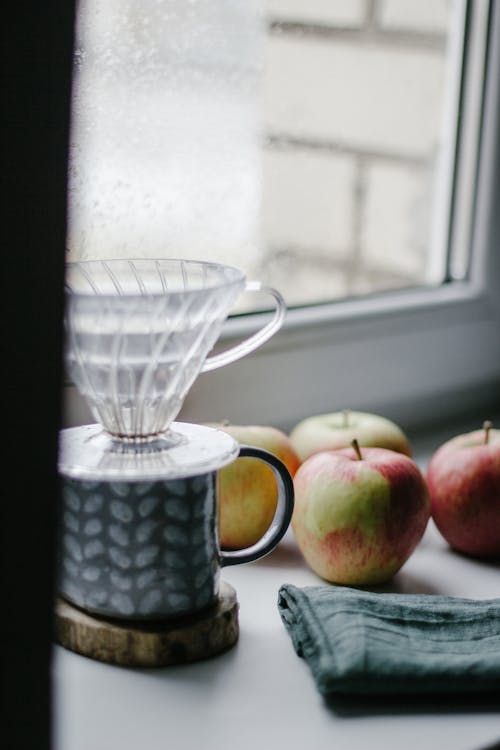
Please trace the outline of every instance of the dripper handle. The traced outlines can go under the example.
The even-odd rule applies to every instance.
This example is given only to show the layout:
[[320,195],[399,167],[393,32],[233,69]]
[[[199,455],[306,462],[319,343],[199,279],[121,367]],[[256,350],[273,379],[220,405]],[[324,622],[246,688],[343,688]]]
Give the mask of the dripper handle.
[[259,282],[251,281],[246,283],[245,291],[262,293],[270,295],[274,298],[275,306],[274,314],[271,320],[264,326],[255,333],[251,335],[236,345],[218,354],[210,356],[206,359],[200,372],[206,372],[229,364],[245,356],[259,347],[272,337],[281,328],[286,312],[286,304],[281,294],[275,288],[264,286]]

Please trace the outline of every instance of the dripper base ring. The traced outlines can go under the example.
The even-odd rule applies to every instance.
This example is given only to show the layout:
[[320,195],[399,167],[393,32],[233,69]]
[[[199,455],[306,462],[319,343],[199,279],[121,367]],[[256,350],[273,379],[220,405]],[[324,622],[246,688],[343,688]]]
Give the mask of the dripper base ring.
[[219,469],[235,460],[240,449],[235,440],[223,431],[202,425],[174,421],[168,430],[155,440],[142,442],[131,442],[114,439],[99,423],[64,429],[59,434],[59,473],[64,477],[85,481],[101,482],[133,482],[166,481],[204,474]]

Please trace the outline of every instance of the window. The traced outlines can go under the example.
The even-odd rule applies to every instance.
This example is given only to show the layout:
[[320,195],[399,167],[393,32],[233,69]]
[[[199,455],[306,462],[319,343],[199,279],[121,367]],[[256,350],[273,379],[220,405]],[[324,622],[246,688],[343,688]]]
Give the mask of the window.
[[[322,75],[343,43],[391,44],[392,63],[410,47],[417,68],[425,67],[423,50],[430,53],[429,91],[442,87],[447,67],[447,104],[434,105],[433,125],[426,121],[427,133],[416,133],[427,148],[407,155],[397,138],[382,148],[349,146],[327,133],[328,118],[306,137],[296,128],[308,119],[304,112],[292,122],[294,99],[287,106],[271,115],[264,145],[265,182],[263,211],[267,256],[261,257],[255,229],[259,197],[254,120],[247,129],[237,127],[238,118],[256,94],[252,58],[260,34],[252,4],[220,3],[226,27],[207,49],[203,71],[190,59],[197,42],[191,48],[181,33],[169,54],[183,61],[183,75],[176,74],[175,82],[182,94],[194,81],[200,96],[185,121],[165,122],[166,132],[181,140],[195,129],[224,148],[224,165],[209,162],[203,138],[184,171],[174,164],[177,184],[199,190],[194,173],[206,180],[203,200],[176,207],[179,223],[161,247],[164,254],[192,256],[202,247],[226,262],[235,262],[235,252],[268,276],[298,307],[289,311],[286,328],[257,354],[225,369],[201,376],[187,399],[181,418],[197,420],[270,421],[288,427],[307,414],[345,407],[379,409],[402,420],[418,421],[468,408],[497,399],[500,364],[498,345],[498,273],[491,242],[497,197],[493,165],[497,149],[498,48],[494,30],[498,21],[498,4],[480,1],[426,4],[404,1],[307,3],[307,12],[291,0],[268,0],[270,27],[268,44],[285,51],[286,71],[296,78],[302,50],[320,43],[322,58],[313,71]],[[132,102],[147,125],[153,115],[146,100],[117,78],[116,59],[109,59],[108,76],[98,83],[104,93],[112,91],[117,103],[114,126],[129,156],[128,175],[134,175],[134,149],[141,132],[129,126],[126,114]],[[314,185],[351,171],[351,194],[332,185],[333,213],[315,204],[303,180],[292,180],[302,168]],[[104,168],[84,211],[98,229],[105,196],[111,194]],[[209,24],[214,4],[182,4],[184,16],[177,22],[188,25],[196,8],[197,25]],[[328,229],[336,230],[347,213],[350,233],[342,229],[348,262],[331,252]],[[127,27],[122,11],[112,20],[124,33],[152,36],[144,15]],[[116,194],[124,196],[114,223],[127,225],[127,181],[113,178]],[[229,320],[226,337],[239,336],[255,324],[252,315]],[[105,44],[96,49],[81,49],[80,83],[85,91],[85,56],[110,54]],[[156,217],[160,208],[148,190],[140,191],[141,206]],[[228,82],[226,64],[235,50],[240,50],[238,70]],[[226,86],[235,86],[241,95],[230,114]],[[198,232],[192,221],[192,205],[206,222],[207,232]],[[155,46],[135,62],[147,71]],[[212,210],[221,194],[226,196],[224,217]],[[162,181],[163,169],[151,149],[151,167]],[[309,199],[313,212],[299,221],[296,214]],[[81,130],[92,147],[98,143],[88,124]],[[86,175],[76,170],[71,178],[78,189],[85,181]],[[410,96],[411,126],[420,111]],[[438,210],[430,211],[425,199],[436,195]],[[127,230],[120,249],[125,253],[133,234]],[[365,250],[376,264],[358,263]],[[374,114],[373,137],[383,129]],[[157,71],[152,64],[148,81],[154,86]],[[425,93],[417,92],[421,106],[427,105]],[[95,243],[87,236],[87,257]],[[386,292],[357,298],[359,292]],[[95,150],[93,164],[106,153]],[[419,32],[415,31],[415,13],[419,14]],[[122,53],[130,51],[126,35]],[[386,261],[391,243],[396,252]],[[342,272],[347,280],[335,285]],[[305,274],[313,270],[311,286]]]
[[72,143],[70,257],[177,255],[230,262],[283,293],[289,306],[306,305],[355,295],[442,282],[445,273],[446,235],[443,229],[450,201],[464,30],[464,3],[375,0],[371,2],[272,0],[262,3],[161,3],[138,10],[137,3],[87,1],[80,3],[74,90],[74,122]]

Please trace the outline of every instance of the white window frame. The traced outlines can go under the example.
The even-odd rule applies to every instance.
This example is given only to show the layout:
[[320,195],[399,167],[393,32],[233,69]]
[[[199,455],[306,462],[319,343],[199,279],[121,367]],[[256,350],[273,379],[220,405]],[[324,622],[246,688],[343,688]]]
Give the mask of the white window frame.
[[[178,419],[199,422],[227,419],[236,424],[272,424],[287,431],[305,416],[345,408],[376,411],[414,428],[477,411],[478,424],[500,405],[500,260],[496,245],[500,239],[500,0],[475,0],[470,2],[469,51],[463,85],[464,108],[459,131],[450,252],[460,256],[470,245],[472,262],[465,280],[449,280],[446,284],[289,311],[283,329],[259,351],[229,366],[200,376],[191,390]],[[221,339],[224,348],[257,326],[263,316],[256,314],[229,320]],[[89,421],[73,387],[68,397],[67,425]],[[490,21],[489,41],[486,59],[474,49],[474,35],[480,43],[486,18]],[[484,93],[481,121],[475,115],[478,89]]]

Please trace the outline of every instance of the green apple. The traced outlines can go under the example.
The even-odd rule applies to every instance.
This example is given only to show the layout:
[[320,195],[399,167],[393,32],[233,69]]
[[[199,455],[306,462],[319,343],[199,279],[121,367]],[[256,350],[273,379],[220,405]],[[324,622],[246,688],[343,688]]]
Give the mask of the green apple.
[[[250,546],[259,540],[268,528],[275,514],[278,496],[278,492],[274,474],[270,467],[258,459],[245,457],[236,459],[233,463],[220,470],[218,475],[219,534],[221,547],[225,549],[240,549]],[[280,430],[271,426],[251,425],[233,425],[225,422],[220,424],[211,423],[209,426],[225,431],[241,445],[248,445],[269,451],[282,461],[293,477],[300,463],[299,459],[287,435]]]
[[410,456],[412,455],[410,442],[399,426],[393,422],[379,415],[358,411],[347,410],[317,415],[305,419],[296,425],[290,435],[290,439],[301,461],[320,451],[349,447],[355,438],[361,447],[377,447],[389,449]]
[[439,447],[430,460],[427,470],[427,479],[431,501],[431,512],[434,522],[444,538],[454,549],[470,555],[481,557],[500,557],[500,430],[492,428],[491,422],[485,422],[482,429],[454,437]]
[[299,548],[308,564],[321,578],[333,583],[349,585],[369,585],[386,582],[398,571],[412,553],[424,533],[430,514],[430,505],[426,483],[419,469],[412,459],[402,454],[382,448],[361,448],[353,441],[355,448],[316,453],[301,464],[294,477],[295,505],[292,521],[292,528]]

